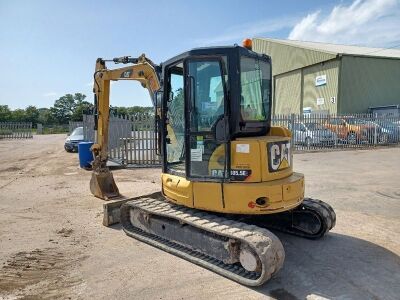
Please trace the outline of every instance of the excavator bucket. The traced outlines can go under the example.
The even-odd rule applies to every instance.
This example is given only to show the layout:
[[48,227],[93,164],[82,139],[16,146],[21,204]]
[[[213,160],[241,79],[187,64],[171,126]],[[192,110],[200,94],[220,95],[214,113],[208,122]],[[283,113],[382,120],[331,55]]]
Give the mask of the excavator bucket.
[[104,169],[100,171],[93,171],[90,183],[90,190],[94,196],[104,200],[108,200],[119,196],[119,191],[114,180],[113,175],[108,169]]

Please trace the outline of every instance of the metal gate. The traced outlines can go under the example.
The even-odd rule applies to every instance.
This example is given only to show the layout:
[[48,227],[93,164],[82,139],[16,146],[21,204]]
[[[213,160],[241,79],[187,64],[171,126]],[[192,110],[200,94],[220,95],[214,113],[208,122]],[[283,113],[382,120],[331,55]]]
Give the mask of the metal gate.
[[73,130],[74,130],[79,127],[83,127],[83,122],[79,121],[69,121],[69,134],[71,134]]
[[[108,150],[109,148],[109,160],[122,165],[130,167],[150,167],[159,166],[161,163],[160,157],[156,153],[156,138],[154,130],[154,116],[146,114],[137,114],[132,116],[110,116],[110,124]],[[84,115],[83,117],[84,139],[90,141],[94,141],[94,119],[92,115]]]
[[32,138],[32,123],[30,122],[0,122],[0,139],[21,139]]

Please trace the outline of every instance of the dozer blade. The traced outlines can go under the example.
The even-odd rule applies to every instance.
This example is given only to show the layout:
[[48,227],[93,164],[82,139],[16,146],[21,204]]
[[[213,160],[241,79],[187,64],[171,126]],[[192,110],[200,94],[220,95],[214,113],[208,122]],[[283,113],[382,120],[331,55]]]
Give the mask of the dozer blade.
[[336,225],[336,215],[332,207],[327,203],[317,199],[305,198],[299,206],[292,210],[271,215],[251,216],[247,216],[240,218],[241,221],[250,224],[269,229],[274,229],[291,234],[310,239],[318,239],[322,237]]
[[113,175],[109,170],[104,170],[100,171],[93,171],[92,176],[90,182],[90,188],[91,192],[94,196],[104,200],[108,200],[119,196],[119,191],[114,180]]
[[119,198],[113,199],[104,203],[103,206],[103,225],[107,227],[116,224],[120,222],[120,209],[122,205],[129,201],[130,201],[142,198],[163,199],[164,199],[161,193],[162,192],[155,192],[153,193],[130,198],[122,196]]

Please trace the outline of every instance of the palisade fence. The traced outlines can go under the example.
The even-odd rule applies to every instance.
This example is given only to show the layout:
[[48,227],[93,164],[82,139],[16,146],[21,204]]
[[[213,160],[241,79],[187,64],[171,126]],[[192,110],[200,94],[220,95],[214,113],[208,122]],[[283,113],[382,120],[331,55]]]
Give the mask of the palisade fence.
[[0,122],[0,139],[21,139],[32,138],[32,123],[30,122]]
[[[276,115],[272,117],[272,126],[283,126],[292,131],[292,143],[294,150],[301,152],[313,151],[340,150],[348,148],[367,148],[379,146],[400,145],[400,116],[376,116],[369,114],[333,115],[321,115],[311,114],[309,115]],[[154,130],[154,115],[139,114],[132,116],[110,116],[109,148],[109,159],[121,165],[136,167],[148,167],[159,166],[161,162],[160,158],[156,153],[156,138]],[[94,120],[92,115],[83,115],[84,140],[94,141]]]
[[366,148],[379,146],[398,145],[400,141],[400,116],[393,115],[379,116],[370,114],[324,115],[311,114],[309,115],[275,115],[272,119],[272,126],[283,126],[292,131],[292,144],[295,150],[302,151],[325,150],[331,149],[332,150],[350,148]]
[[[159,166],[161,163],[160,157],[156,153],[156,136],[154,130],[154,116],[146,114],[138,114],[131,116],[110,116],[109,135],[109,141],[108,145],[109,151],[109,159],[112,161],[122,165],[136,167],[150,167]],[[94,141],[94,119],[93,115],[83,115],[83,128],[85,141]]]
[[69,121],[69,126],[68,130],[70,135],[73,131],[75,129],[79,127],[83,127],[83,122],[81,121]]

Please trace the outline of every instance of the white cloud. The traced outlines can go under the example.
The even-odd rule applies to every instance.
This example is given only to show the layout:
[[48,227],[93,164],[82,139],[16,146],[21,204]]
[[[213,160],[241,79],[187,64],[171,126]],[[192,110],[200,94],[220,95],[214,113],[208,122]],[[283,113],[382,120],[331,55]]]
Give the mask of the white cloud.
[[282,18],[272,19],[268,20],[242,24],[228,29],[223,33],[219,35],[212,37],[197,39],[193,42],[197,45],[205,46],[208,45],[224,44],[233,43],[240,43],[243,39],[248,38],[252,38],[258,36],[264,35],[278,31],[284,29],[289,29],[296,24],[299,18],[291,17],[280,17]]
[[348,6],[341,5],[335,6],[328,14],[318,10],[309,14],[294,26],[288,38],[294,40],[301,40],[345,44],[353,44],[369,46],[377,46],[390,47],[400,43],[400,8],[398,0],[356,0]]
[[57,96],[57,93],[55,92],[46,92],[48,93],[44,93],[43,96],[46,97],[52,97]]

